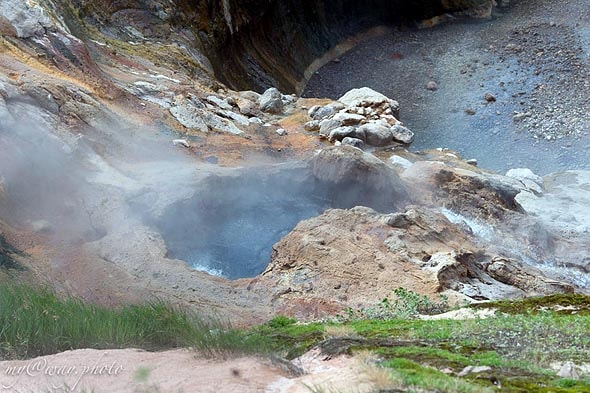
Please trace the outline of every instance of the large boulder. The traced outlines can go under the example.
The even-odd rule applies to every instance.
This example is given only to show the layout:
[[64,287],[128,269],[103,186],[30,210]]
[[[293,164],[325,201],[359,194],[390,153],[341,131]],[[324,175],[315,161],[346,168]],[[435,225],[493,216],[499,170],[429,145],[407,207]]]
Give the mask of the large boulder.
[[300,222],[294,230],[275,245],[271,262],[263,274],[267,285],[271,285],[277,311],[308,317],[305,312],[318,313],[351,307],[373,306],[379,299],[390,296],[393,289],[400,287],[434,297],[442,292],[454,299],[499,299],[509,297],[572,291],[572,286],[547,278],[538,269],[530,268],[519,262],[498,256],[481,249],[474,238],[459,225],[453,224],[435,210],[413,207],[399,213],[380,214],[364,206],[346,210],[332,209],[317,217]]
[[271,113],[277,114],[283,112],[284,105],[282,99],[282,95],[278,89],[274,88],[269,88],[261,95],[258,101],[261,111]]
[[388,145],[392,143],[393,139],[393,134],[390,128],[384,125],[377,123],[369,123],[359,127],[359,135],[363,135],[365,142],[369,145],[379,147]]
[[52,26],[52,21],[45,11],[41,6],[30,1],[21,0],[0,1],[0,33],[2,34],[15,36],[19,38],[27,38],[45,33],[45,29]]
[[394,141],[405,144],[411,144],[414,140],[414,134],[412,131],[405,127],[400,125],[395,125],[391,127],[392,136]]
[[338,100],[340,102],[350,108],[370,108],[380,115],[391,115],[398,119],[399,119],[399,103],[374,90],[364,86],[363,88],[353,89],[349,91]]
[[389,98],[382,94],[374,90],[367,87],[363,87],[361,88],[353,89],[348,92],[338,99],[338,101],[349,107],[360,106],[372,106],[379,105],[385,102],[389,102]]
[[313,176],[319,180],[341,190],[344,200],[350,199],[359,200],[357,193],[361,193],[367,205],[382,210],[389,210],[396,206],[402,206],[407,198],[406,184],[401,180],[395,171],[373,155],[366,153],[359,149],[351,146],[344,145],[339,147],[328,148],[321,151],[312,158],[311,163]]

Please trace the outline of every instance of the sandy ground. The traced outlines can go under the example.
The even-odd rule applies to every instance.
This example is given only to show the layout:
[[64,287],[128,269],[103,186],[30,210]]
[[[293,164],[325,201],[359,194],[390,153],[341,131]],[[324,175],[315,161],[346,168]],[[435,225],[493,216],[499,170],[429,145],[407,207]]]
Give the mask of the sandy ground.
[[277,393],[297,393],[310,392],[309,388],[336,389],[331,391],[345,391],[354,385],[354,393],[370,391],[373,387],[359,362],[355,358],[339,357],[327,360],[317,352],[311,352],[296,360],[296,364],[308,374],[300,377],[290,376],[287,372],[265,360],[249,357],[226,360],[210,360],[197,357],[194,352],[187,350],[175,350],[155,353],[132,349],[116,350],[101,350],[83,349],[21,361],[0,361],[0,392],[30,393],[37,392],[65,392],[170,393],[190,392],[207,393],[252,393],[256,392]]
[[[407,29],[367,40],[335,62],[328,64],[310,80],[304,95],[337,99],[351,88],[368,86],[400,101],[402,121],[417,134],[412,150],[442,147],[455,149],[466,158],[476,158],[481,166],[503,172],[513,167],[528,167],[541,175],[560,170],[590,168],[590,121],[585,114],[590,107],[587,91],[590,86],[590,10],[586,0],[539,0],[535,1],[513,1],[511,8],[499,10],[491,21],[478,21],[456,18],[429,29]],[[430,80],[438,83],[438,90],[430,91],[425,87]],[[490,103],[483,98],[489,92],[497,99]]]

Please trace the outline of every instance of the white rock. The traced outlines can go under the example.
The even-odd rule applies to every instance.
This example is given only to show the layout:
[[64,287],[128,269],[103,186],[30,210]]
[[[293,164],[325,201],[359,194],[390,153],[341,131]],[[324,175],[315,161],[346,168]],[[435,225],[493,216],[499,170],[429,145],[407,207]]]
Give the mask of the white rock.
[[41,6],[31,1],[23,0],[4,0],[0,2],[0,33],[8,35],[15,35],[20,38],[27,38],[45,33],[45,28],[51,27],[53,24],[50,18]]
[[227,100],[219,98],[219,97],[211,95],[211,96],[206,97],[206,100],[222,109],[227,110],[231,110],[233,109],[231,105],[227,102]]
[[341,140],[342,145],[347,145],[359,148],[362,148],[364,145],[364,141],[358,138],[350,137],[346,137]]
[[364,88],[353,89],[349,91],[344,95],[338,99],[339,102],[350,107],[358,106],[371,105],[376,105],[380,104],[384,102],[389,102],[389,98],[382,94],[374,90],[367,87],[362,87]]
[[333,120],[339,121],[342,125],[347,126],[357,125],[361,123],[363,121],[367,119],[362,115],[350,113],[337,113],[337,114],[333,116]]
[[410,130],[407,128],[400,125],[395,125],[391,127],[391,131],[393,136],[393,140],[404,144],[411,144],[414,140],[414,133]]
[[488,366],[467,366],[456,376],[461,377],[463,377],[467,375],[472,374],[480,373],[489,371],[493,370]]
[[191,145],[190,144],[186,139],[175,139],[172,141],[173,145],[178,146],[183,146],[187,148],[190,148]]
[[518,168],[514,169],[510,169],[506,174],[506,176],[520,181],[529,189],[538,193],[542,192],[545,186],[544,181],[541,177],[533,173],[530,169],[526,168]]
[[326,118],[333,116],[336,112],[334,108],[330,106],[324,106],[318,108],[314,110],[312,115],[309,115],[315,120],[320,120],[320,121]]
[[242,125],[249,125],[249,118],[241,114],[234,112],[230,110],[222,110],[218,112],[222,117],[228,118]]
[[192,129],[196,129],[202,132],[208,132],[208,126],[202,118],[201,113],[199,108],[198,108],[188,100],[184,100],[178,103],[178,105],[174,106],[169,109],[170,113],[184,126]]
[[264,93],[259,99],[258,101],[260,108],[263,112],[274,113],[282,113],[284,105],[282,99],[282,95],[278,89],[274,88],[268,88]]
[[392,155],[390,158],[390,162],[395,166],[405,170],[412,166],[413,164],[412,162],[400,156],[396,155]]
[[580,377],[579,373],[578,373],[576,365],[573,362],[569,361],[563,364],[557,375],[558,376],[562,378],[566,378],[578,380]]
[[304,124],[304,129],[309,132],[318,131],[319,131],[320,127],[320,122],[316,120],[313,120]]
[[341,141],[347,137],[354,137],[355,135],[355,129],[354,127],[346,126],[342,126],[344,127],[339,127],[334,129],[330,131],[329,136],[329,140],[332,141],[336,141],[334,140]]
[[359,136],[364,135],[365,136],[364,140],[368,145],[380,147],[389,145],[393,140],[393,135],[390,128],[384,126],[380,124],[372,123],[368,123],[358,128]]
[[338,121],[331,119],[325,119],[320,122],[320,127],[319,134],[325,137],[328,137],[331,131],[334,129],[342,126],[342,123]]

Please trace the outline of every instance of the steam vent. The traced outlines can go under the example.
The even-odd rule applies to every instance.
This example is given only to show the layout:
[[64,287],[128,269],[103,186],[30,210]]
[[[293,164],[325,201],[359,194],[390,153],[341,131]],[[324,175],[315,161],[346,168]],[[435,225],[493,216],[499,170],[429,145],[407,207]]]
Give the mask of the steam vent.
[[590,33],[589,0],[125,0],[0,0],[0,390],[8,392],[422,392],[590,392]]

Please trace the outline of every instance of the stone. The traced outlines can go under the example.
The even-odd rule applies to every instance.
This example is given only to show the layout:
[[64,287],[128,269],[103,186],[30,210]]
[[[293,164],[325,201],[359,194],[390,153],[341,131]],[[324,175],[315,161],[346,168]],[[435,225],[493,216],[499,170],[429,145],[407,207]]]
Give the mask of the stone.
[[364,141],[369,145],[378,147],[390,145],[393,140],[393,134],[390,128],[384,126],[380,124],[373,123],[369,123],[359,127],[359,132],[365,136]]
[[256,117],[250,117],[248,120],[250,124],[257,124],[262,125],[263,123],[263,122],[260,118]]
[[336,101],[329,104],[330,108],[331,107],[337,112],[341,110],[346,108],[346,106],[340,102],[338,102]]
[[19,38],[27,38],[44,34],[46,28],[52,27],[52,22],[50,18],[42,7],[34,2],[23,0],[0,1],[0,33],[15,36]]
[[250,116],[256,115],[257,110],[256,106],[253,102],[246,100],[241,100],[237,104],[241,114],[245,115]]
[[571,379],[578,380],[580,379],[580,376],[576,366],[573,362],[569,361],[565,362],[558,372],[557,375],[558,377]]
[[414,133],[406,127],[399,125],[395,125],[390,128],[392,133],[394,141],[405,144],[410,145],[414,140]]
[[405,200],[407,196],[406,186],[397,173],[376,157],[351,146],[343,145],[322,150],[311,159],[312,174],[319,180],[330,183],[336,186],[341,185],[348,185],[354,183],[365,191],[367,199],[375,199],[377,204],[383,203],[388,204],[393,204],[397,201]]
[[360,124],[361,122],[366,120],[366,118],[362,115],[350,113],[339,113],[333,116],[333,120],[339,121],[342,125],[347,126],[351,126]]
[[396,167],[403,169],[407,169],[410,168],[413,164],[412,162],[400,156],[396,155],[392,155],[390,158],[390,162]]
[[312,118],[314,118],[314,116],[316,113],[322,106],[318,105],[313,105],[308,111],[308,115]]
[[215,105],[222,109],[227,110],[232,110],[233,108],[227,101],[227,100],[219,98],[219,97],[211,95],[211,96],[206,97],[206,101]]
[[438,90],[438,84],[434,81],[429,81],[426,85],[426,89],[431,91],[435,91]]
[[172,141],[173,145],[178,146],[182,146],[188,148],[190,148],[190,143],[185,139],[175,139]]
[[125,88],[132,94],[144,100],[157,104],[166,109],[168,109],[172,106],[172,102],[175,94],[168,90],[166,86],[162,85],[158,85],[150,82],[140,80],[133,83],[133,85]]
[[276,132],[279,136],[285,136],[287,135],[287,131],[286,130],[281,128],[282,129],[277,129]]
[[297,96],[293,94],[291,95],[282,95],[281,99],[282,99],[284,105],[294,104],[293,103],[297,101]]
[[229,120],[212,113],[205,110],[200,110],[200,115],[203,120],[208,127],[223,132],[230,133],[236,135],[241,135],[245,133],[237,127],[233,122]]
[[356,129],[354,127],[348,126],[342,126],[344,127],[339,127],[334,129],[330,131],[329,138],[327,138],[331,141],[342,141],[344,138],[354,136],[355,134]]
[[192,101],[180,96],[175,98],[175,106],[172,106],[169,110],[172,115],[185,127],[198,130],[202,132],[208,132],[208,126],[202,118],[200,110]]
[[357,138],[351,137],[344,137],[341,142],[343,145],[347,145],[355,147],[361,149],[363,148],[365,144],[363,140]]
[[485,101],[489,103],[496,102],[496,98],[492,93],[488,92],[486,92],[484,96]]
[[282,95],[278,89],[274,88],[268,88],[260,97],[258,101],[260,108],[260,110],[264,112],[277,114],[283,112],[284,105],[282,99]]
[[241,114],[235,112],[231,110],[219,110],[217,113],[221,116],[225,118],[230,119],[240,124],[245,126],[249,125],[249,118]]
[[336,128],[343,126],[340,122],[332,119],[325,119],[320,122],[320,126],[319,133],[322,136],[327,137],[331,134],[329,133]]
[[548,278],[538,269],[524,264],[514,260],[501,257],[496,257],[490,262],[486,268],[486,272],[492,277],[500,282],[520,289],[529,294],[533,294],[539,296],[544,296],[557,293],[574,293],[574,287],[570,284]]
[[513,121],[515,122],[519,122],[525,119],[526,118],[531,116],[531,113],[529,112],[517,112],[513,117]]
[[542,193],[544,189],[544,182],[542,178],[534,173],[528,168],[517,168],[511,169],[506,173],[506,176],[517,180],[522,182],[526,188],[537,193]]
[[472,116],[476,114],[476,111],[475,110],[471,108],[467,108],[466,110],[465,108],[465,113],[468,115]]
[[398,228],[405,228],[413,222],[408,218],[408,215],[404,213],[391,213],[393,214],[388,214],[381,217],[381,221],[385,224],[391,227]]
[[242,91],[238,93],[240,98],[244,100],[247,100],[252,102],[256,102],[260,99],[261,95],[259,93],[249,90],[247,91]]
[[314,111],[312,116],[311,117],[315,120],[322,120],[329,117],[333,116],[336,112],[333,107],[329,106],[324,106],[318,108]]
[[462,371],[457,374],[458,377],[464,377],[470,374],[476,374],[491,371],[492,369],[491,367],[487,366],[466,366]]
[[304,130],[310,132],[319,131],[320,129],[320,122],[316,120],[313,120],[304,124]]
[[374,106],[382,104],[390,101],[388,97],[374,90],[367,87],[362,87],[364,88],[353,89],[349,91],[344,95],[337,100],[345,105],[350,107],[361,106]]

